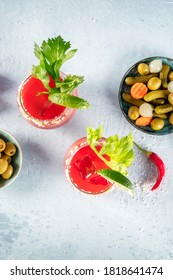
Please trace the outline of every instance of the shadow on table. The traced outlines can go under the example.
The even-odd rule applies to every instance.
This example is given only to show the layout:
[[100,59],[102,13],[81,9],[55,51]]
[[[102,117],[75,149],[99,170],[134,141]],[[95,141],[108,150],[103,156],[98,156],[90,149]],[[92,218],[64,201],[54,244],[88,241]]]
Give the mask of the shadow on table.
[[6,91],[10,89],[14,84],[15,83],[11,80],[3,76],[0,76],[0,94],[1,94]]
[[3,95],[4,94],[14,86],[14,82],[11,80],[3,76],[0,76],[0,112],[1,112],[7,109],[8,105],[8,104],[5,99]]
[[43,163],[49,166],[51,163],[52,162],[51,157],[49,153],[49,150],[44,149],[39,143],[33,142],[28,142],[26,144],[24,143],[23,142],[23,146],[25,146],[25,148],[23,148],[24,153],[27,160],[30,164],[42,165]]
[[28,142],[23,140],[21,143],[21,147],[23,152],[23,161],[22,168],[20,176],[20,183],[25,186],[25,191],[26,193],[28,187],[28,191],[33,191],[38,188],[39,185],[45,184],[45,179],[47,176],[47,174],[51,174],[51,172],[55,164],[48,150],[46,149],[38,143],[33,141],[33,142],[28,141]]

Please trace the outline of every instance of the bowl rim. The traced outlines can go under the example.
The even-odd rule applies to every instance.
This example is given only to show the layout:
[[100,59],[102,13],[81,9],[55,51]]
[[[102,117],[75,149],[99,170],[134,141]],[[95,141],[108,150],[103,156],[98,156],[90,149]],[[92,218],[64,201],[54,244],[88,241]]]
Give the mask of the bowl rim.
[[153,136],[162,136],[167,135],[173,133],[173,130],[171,131],[166,132],[162,133],[156,130],[157,131],[148,131],[139,126],[139,128],[136,124],[130,120],[124,110],[122,103],[122,89],[124,82],[125,79],[128,74],[140,63],[146,62],[147,60],[151,60],[151,61],[155,59],[165,59],[171,61],[173,64],[173,58],[170,58],[165,56],[155,55],[157,56],[146,57],[140,60],[135,63],[129,68],[128,69],[123,76],[119,85],[118,95],[119,105],[124,116],[127,121],[135,128],[140,131],[144,133],[149,134]]
[[7,181],[9,180],[6,180],[7,183],[6,184],[5,186],[1,186],[0,189],[0,190],[5,188],[12,184],[18,176],[21,170],[22,166],[23,159],[23,155],[21,147],[19,143],[13,135],[14,134],[11,134],[8,130],[1,128],[0,129],[0,133],[2,132],[3,134],[3,132],[10,136],[14,141],[15,142],[14,144],[16,145],[20,155],[20,162],[18,170],[15,176],[11,178],[11,181],[10,178],[8,183]]

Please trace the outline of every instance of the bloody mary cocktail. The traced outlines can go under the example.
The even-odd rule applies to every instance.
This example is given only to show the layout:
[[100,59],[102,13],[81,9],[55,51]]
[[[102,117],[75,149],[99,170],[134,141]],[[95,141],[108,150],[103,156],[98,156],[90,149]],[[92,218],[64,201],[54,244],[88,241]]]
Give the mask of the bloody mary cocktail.
[[[74,186],[77,189],[86,193],[96,195],[94,194],[99,194],[110,190],[113,184],[108,181],[96,172],[100,169],[109,168],[96,154],[91,148],[88,144],[86,137],[84,137],[75,142],[68,150],[65,156],[65,172],[68,179]],[[102,144],[106,139],[102,138],[98,142],[97,150],[101,148]]]
[[[39,92],[46,92],[47,90],[39,79],[35,78],[31,75],[21,84],[18,91],[18,95],[17,99],[20,110],[24,118],[31,124],[39,128],[48,129],[56,128],[63,125],[71,119],[75,112],[75,109],[62,106],[51,102],[48,98],[48,94],[42,94],[38,95]],[[50,87],[54,88],[54,81],[50,78]],[[78,95],[76,88],[71,94],[75,96],[79,96]],[[61,72],[61,78],[64,79],[65,75]]]

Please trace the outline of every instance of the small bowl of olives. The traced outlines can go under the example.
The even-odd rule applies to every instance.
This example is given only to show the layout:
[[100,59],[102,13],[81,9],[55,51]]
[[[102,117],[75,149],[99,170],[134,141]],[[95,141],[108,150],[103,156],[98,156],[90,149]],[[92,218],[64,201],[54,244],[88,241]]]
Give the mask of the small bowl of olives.
[[145,58],[139,61],[129,68],[129,69],[122,78],[119,89],[119,101],[120,107],[124,116],[129,122],[131,124],[140,131],[154,135],[165,135],[173,132],[173,59],[165,57],[159,56]]
[[3,129],[0,129],[0,189],[5,187],[11,184],[16,179],[20,172],[22,165],[22,152],[19,144],[15,138],[7,131]]

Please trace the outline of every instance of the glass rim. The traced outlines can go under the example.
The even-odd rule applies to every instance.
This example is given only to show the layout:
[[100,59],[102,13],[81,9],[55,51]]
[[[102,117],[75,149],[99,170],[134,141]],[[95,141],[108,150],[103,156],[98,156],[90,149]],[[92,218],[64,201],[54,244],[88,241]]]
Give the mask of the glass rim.
[[[84,190],[83,190],[76,185],[75,185],[70,176],[69,168],[70,166],[71,161],[76,152],[80,150],[82,147],[89,146],[87,139],[87,137],[83,137],[73,142],[73,143],[67,150],[64,157],[64,166],[65,174],[67,179],[71,184],[74,189],[79,192],[83,193],[84,195],[92,197],[92,196],[96,197],[95,196],[106,194],[114,190],[114,183],[111,183],[110,187],[107,189],[103,191],[96,193],[88,192]],[[105,139],[103,136],[98,142],[102,143]]]
[[[54,118],[50,119],[46,119],[44,120],[33,117],[26,109],[23,103],[22,94],[22,92],[24,85],[34,76],[30,75],[24,79],[21,83],[18,88],[17,97],[17,102],[22,112],[23,117],[27,120],[42,128],[43,128],[50,125],[61,125],[61,121],[62,122],[70,117],[76,110],[77,109],[66,107],[64,109],[59,115]],[[78,92],[76,88],[71,94],[75,96],[78,96]],[[61,71],[61,76],[65,77],[66,75],[62,72]]]

